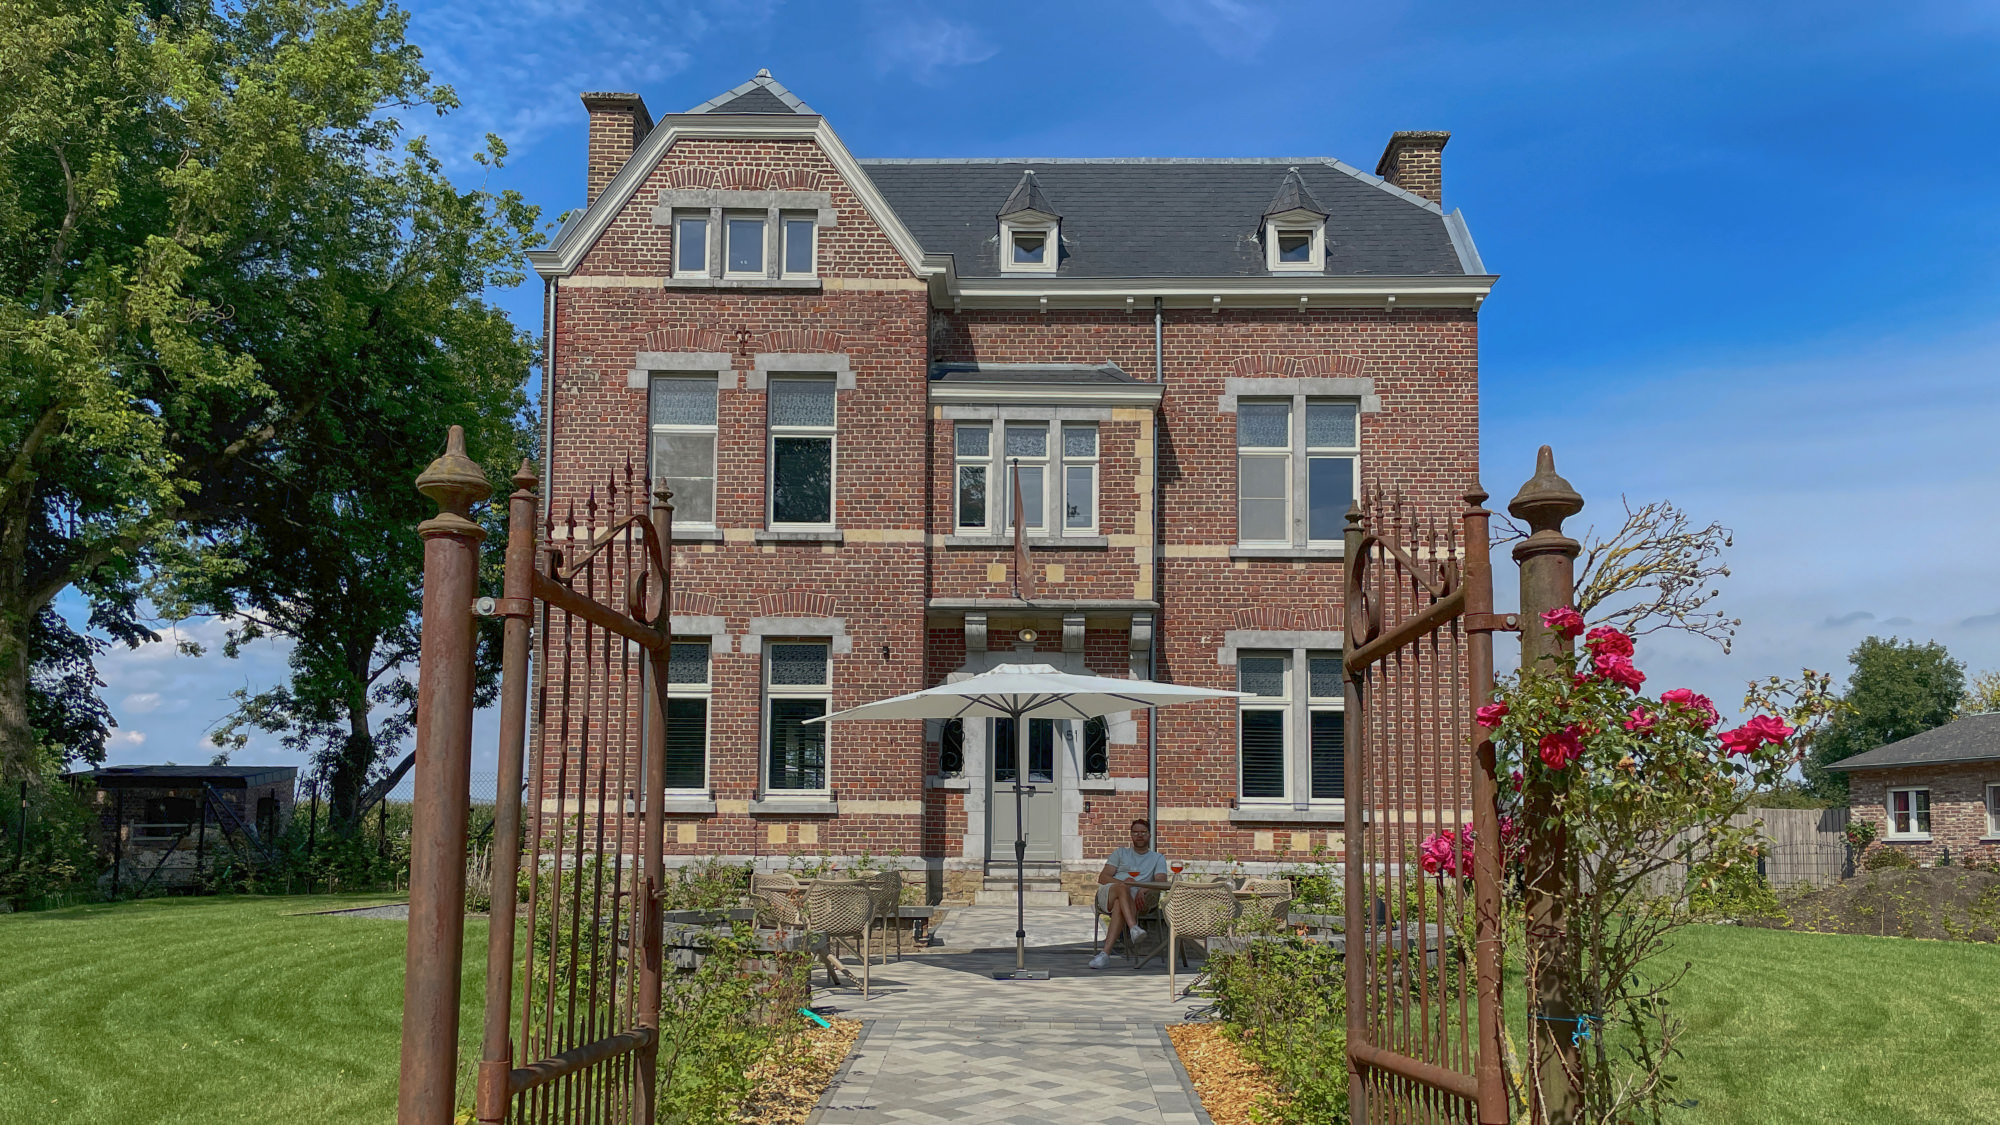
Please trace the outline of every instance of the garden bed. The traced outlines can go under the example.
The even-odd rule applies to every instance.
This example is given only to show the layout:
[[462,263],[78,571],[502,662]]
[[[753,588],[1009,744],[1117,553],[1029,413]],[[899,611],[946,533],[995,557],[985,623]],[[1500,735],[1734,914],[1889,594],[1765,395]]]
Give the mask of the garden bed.
[[856,1019],[835,1018],[829,1027],[812,1026],[753,1067],[749,1073],[754,1087],[737,1112],[738,1121],[760,1125],[801,1125],[811,1114],[848,1055],[860,1033],[862,1022]]
[[1783,917],[1745,920],[1748,925],[1818,932],[1993,942],[2000,939],[2000,873],[1964,867],[1938,867],[1869,871],[1786,902]]
[[1247,1057],[1222,1023],[1185,1023],[1169,1025],[1166,1030],[1207,1114],[1216,1125],[1251,1125],[1271,1118],[1282,1097],[1276,1081],[1266,1068]]

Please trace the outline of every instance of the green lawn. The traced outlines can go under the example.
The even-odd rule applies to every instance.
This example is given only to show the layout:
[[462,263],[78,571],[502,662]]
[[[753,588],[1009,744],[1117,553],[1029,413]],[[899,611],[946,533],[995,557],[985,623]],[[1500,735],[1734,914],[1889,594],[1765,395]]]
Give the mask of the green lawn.
[[[218,1122],[351,1123],[390,1121],[394,1118],[405,926],[396,921],[291,915],[384,901],[379,897],[161,899],[0,917],[0,1117],[0,1121],[56,1125]],[[462,1058],[476,1059],[486,926],[469,924]]]
[[[44,1123],[379,1122],[393,1116],[404,927],[396,922],[294,915],[379,900],[319,897],[173,899],[0,917],[0,1120]],[[1719,927],[1694,927],[1679,934],[1673,957],[1696,963],[1676,1000],[1689,1021],[1681,1093],[1700,1102],[1688,1125],[2000,1122],[2000,947]],[[475,1058],[485,926],[470,924],[461,1057]]]

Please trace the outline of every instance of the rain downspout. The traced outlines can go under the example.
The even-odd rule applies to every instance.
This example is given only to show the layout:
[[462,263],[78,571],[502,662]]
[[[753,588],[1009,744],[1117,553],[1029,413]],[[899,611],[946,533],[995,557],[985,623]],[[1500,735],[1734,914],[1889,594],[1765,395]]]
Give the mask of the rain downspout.
[[[1155,612],[1149,639],[1148,662],[1148,679],[1157,681],[1159,676],[1159,647],[1164,605],[1162,596],[1161,551],[1162,536],[1161,487],[1159,471],[1165,396],[1163,357],[1163,296],[1154,298],[1154,339],[1155,381],[1161,388],[1161,405],[1155,416],[1151,454],[1152,501],[1152,545],[1153,600],[1162,608]],[[1158,753],[1157,729],[1159,710],[1155,707],[1148,716],[1148,761],[1147,820],[1156,853],[1160,847],[1161,834],[1157,819]]]

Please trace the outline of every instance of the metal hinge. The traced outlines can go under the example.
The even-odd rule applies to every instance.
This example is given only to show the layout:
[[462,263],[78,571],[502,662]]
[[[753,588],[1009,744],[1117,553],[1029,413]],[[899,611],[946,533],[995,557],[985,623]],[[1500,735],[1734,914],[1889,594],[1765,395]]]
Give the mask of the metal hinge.
[[1518,632],[1520,628],[1517,614],[1483,613],[1468,613],[1464,615],[1465,629],[1468,633],[1490,632]]

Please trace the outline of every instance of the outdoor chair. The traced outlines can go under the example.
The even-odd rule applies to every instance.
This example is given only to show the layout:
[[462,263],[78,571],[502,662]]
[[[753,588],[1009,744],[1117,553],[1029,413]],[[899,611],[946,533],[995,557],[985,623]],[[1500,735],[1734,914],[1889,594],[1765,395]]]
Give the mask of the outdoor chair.
[[1227,935],[1234,924],[1239,909],[1234,888],[1225,880],[1203,881],[1182,880],[1174,883],[1166,899],[1165,912],[1168,929],[1168,959],[1170,999],[1178,999],[1175,973],[1183,939],[1202,940],[1205,954],[1207,939]]
[[[1165,924],[1161,909],[1161,896],[1155,893],[1151,902],[1138,917],[1139,926],[1155,932]],[[1093,947],[1097,947],[1101,942],[1105,927],[1110,917],[1107,911],[1100,906],[1093,905]],[[1136,967],[1140,955],[1128,932],[1119,938],[1125,947],[1128,964]]]
[[1289,880],[1276,878],[1246,878],[1238,891],[1240,906],[1239,924],[1244,929],[1265,930],[1284,925],[1294,891]]
[[826,935],[830,944],[834,938],[855,938],[862,965],[862,988],[865,999],[869,994],[869,935],[874,919],[874,893],[868,883],[852,879],[816,879],[806,882],[805,915],[807,932]]
[[756,924],[776,929],[804,929],[806,923],[802,900],[804,887],[792,874],[780,872],[776,873],[752,872],[750,896]]
[[[900,913],[903,882],[902,872],[898,870],[887,870],[859,879],[869,885],[873,903],[874,917],[878,923],[895,930],[898,960],[902,957],[901,942],[902,931]],[[887,939],[885,933],[883,942],[885,965],[887,962]]]

